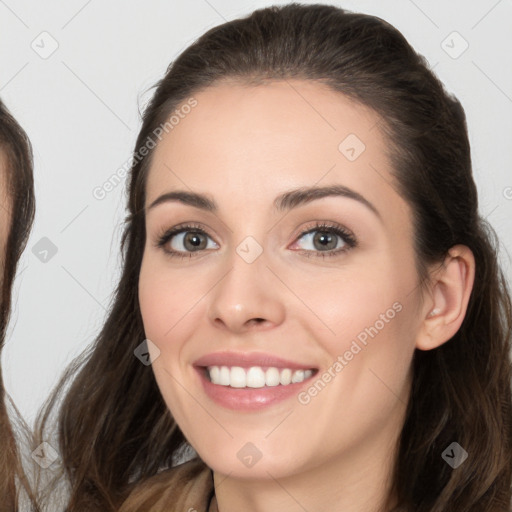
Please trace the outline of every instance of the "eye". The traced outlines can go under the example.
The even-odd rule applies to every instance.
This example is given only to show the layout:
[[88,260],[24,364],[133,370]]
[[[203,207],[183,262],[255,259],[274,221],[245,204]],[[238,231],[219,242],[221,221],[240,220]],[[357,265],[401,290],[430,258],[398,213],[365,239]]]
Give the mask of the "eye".
[[[313,228],[302,232],[298,239],[304,239],[313,246],[314,249],[298,251],[307,257],[317,257],[334,256],[339,255],[357,246],[357,242],[353,234],[338,224],[324,223],[317,222]],[[319,246],[321,250],[317,250]]]
[[[313,227],[301,232],[298,240],[304,239],[313,244],[313,249],[297,251],[302,255],[309,257],[313,255],[317,257],[334,256],[347,251],[357,246],[357,242],[353,234],[338,224],[324,223],[317,222]],[[206,231],[198,225],[189,224],[177,226],[166,231],[158,237],[155,246],[162,249],[170,257],[190,258],[196,253],[213,248],[208,243],[207,238],[211,238]],[[217,243],[213,242],[214,248],[218,248]],[[316,250],[319,246],[321,250]],[[315,231],[319,234],[314,235]],[[341,245],[337,242],[341,241]]]
[[[209,236],[200,226],[189,224],[177,226],[165,232],[159,236],[157,241],[156,246],[163,249],[165,253],[172,257],[176,256],[181,258],[192,257],[194,252],[198,252],[210,248],[204,238]],[[214,243],[215,247],[218,245]],[[192,252],[186,252],[190,250]]]

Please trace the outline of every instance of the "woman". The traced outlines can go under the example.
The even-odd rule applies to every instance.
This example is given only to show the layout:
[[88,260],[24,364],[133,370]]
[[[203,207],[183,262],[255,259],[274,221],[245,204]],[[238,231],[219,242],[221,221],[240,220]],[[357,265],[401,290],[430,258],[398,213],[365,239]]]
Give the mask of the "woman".
[[[11,291],[19,259],[27,241],[32,224],[35,211],[32,150],[30,142],[25,132],[0,100],[0,188],[1,199],[0,234],[0,256],[2,268],[1,276],[0,351],[3,346],[11,308]],[[35,507],[30,488],[24,475],[18,452],[15,434],[8,415],[8,405],[13,406],[8,400],[4,387],[0,369],[0,495],[0,511],[11,512],[18,510],[20,498],[27,500]],[[25,425],[14,406],[13,414],[19,429],[24,429]],[[26,437],[27,431],[15,432]]]
[[[59,419],[60,449],[71,491],[66,511],[262,510],[509,511],[511,477],[510,294],[498,264],[492,228],[479,216],[464,111],[395,28],[377,17],[347,12],[331,6],[293,4],[261,10],[211,29],[173,61],[145,112],[129,181],[129,213],[123,239],[123,272],[109,316],[91,351],[70,369],[64,380],[79,372],[65,395]],[[42,433],[59,395],[54,395],[41,419]],[[182,464],[188,446],[197,452]]]

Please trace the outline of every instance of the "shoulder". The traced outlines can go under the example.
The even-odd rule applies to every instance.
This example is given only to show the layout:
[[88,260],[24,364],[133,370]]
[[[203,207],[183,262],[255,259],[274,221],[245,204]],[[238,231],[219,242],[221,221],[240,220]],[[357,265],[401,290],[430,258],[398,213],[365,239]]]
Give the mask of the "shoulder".
[[198,512],[207,511],[213,492],[213,478],[211,469],[200,459],[196,457],[189,461],[161,472],[136,486],[120,508],[118,512],[167,512],[171,510],[182,510],[186,512],[190,509]]

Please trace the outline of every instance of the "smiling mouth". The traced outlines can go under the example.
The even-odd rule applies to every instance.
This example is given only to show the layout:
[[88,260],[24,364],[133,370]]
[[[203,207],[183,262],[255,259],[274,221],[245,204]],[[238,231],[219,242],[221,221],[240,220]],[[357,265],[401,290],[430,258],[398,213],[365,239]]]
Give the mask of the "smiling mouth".
[[205,378],[210,382],[217,385],[240,389],[249,388],[261,388],[281,386],[288,386],[294,384],[299,384],[312,377],[319,371],[315,368],[294,369],[286,368],[252,366],[247,368],[238,366],[209,366],[202,368]]

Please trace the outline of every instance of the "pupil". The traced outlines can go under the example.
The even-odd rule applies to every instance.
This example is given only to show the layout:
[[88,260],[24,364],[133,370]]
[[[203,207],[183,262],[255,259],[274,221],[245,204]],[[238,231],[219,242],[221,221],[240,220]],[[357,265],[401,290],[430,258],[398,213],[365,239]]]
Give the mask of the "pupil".
[[332,235],[324,232],[320,232],[318,238],[319,239],[321,244],[325,247],[329,244],[330,241],[332,241]]
[[186,237],[187,241],[191,243],[192,245],[193,246],[197,248],[198,247],[201,245],[201,240],[198,234],[196,233],[191,233]]

